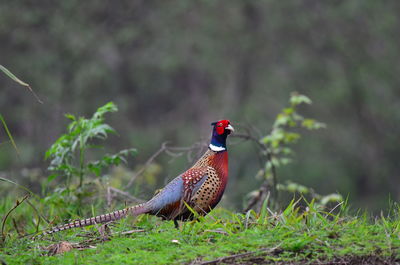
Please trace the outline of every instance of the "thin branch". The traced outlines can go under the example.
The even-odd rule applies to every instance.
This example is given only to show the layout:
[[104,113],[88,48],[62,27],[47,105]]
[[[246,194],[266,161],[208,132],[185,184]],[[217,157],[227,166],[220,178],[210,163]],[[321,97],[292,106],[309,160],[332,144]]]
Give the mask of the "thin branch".
[[26,200],[27,204],[31,206],[39,217],[42,219],[48,224],[50,223],[50,221],[38,211],[36,207],[28,200],[27,201]]
[[17,224],[15,218],[12,218],[13,225],[15,229],[16,230],[18,235],[22,235],[22,233],[19,229]]
[[247,128],[248,134],[235,134],[231,136],[251,141],[256,144],[260,151],[260,153],[264,154],[264,159],[259,156],[259,158],[261,161],[265,160],[271,164],[272,185],[269,185],[269,181],[265,180],[259,189],[259,194],[253,198],[243,212],[246,212],[257,204],[261,200],[266,196],[264,196],[268,190],[268,188],[272,188],[272,198],[275,203],[278,197],[277,183],[277,179],[276,168],[272,160],[272,154],[266,145],[260,142],[258,138],[254,137],[251,132]]
[[231,137],[235,138],[239,138],[247,140],[250,140],[254,142],[260,149],[265,151],[267,150],[266,146],[261,143],[260,142],[257,138],[250,134],[240,134],[236,133],[231,136]]
[[[167,146],[168,142],[164,142],[161,146],[145,163],[143,167],[132,176],[125,188],[125,190],[130,188],[138,176],[139,176],[144,173],[144,172],[151,164],[156,158],[164,152],[170,156],[173,157],[177,157],[182,156],[186,151],[188,154],[194,150],[199,149],[205,145],[201,142],[199,142],[187,147],[173,147]],[[190,160],[190,158],[188,155],[188,159]]]
[[111,195],[111,192],[113,192],[121,195],[127,198],[131,201],[138,203],[143,203],[144,201],[144,200],[137,198],[131,195],[127,192],[125,192],[116,188],[112,187],[108,187],[108,189]]
[[132,230],[120,232],[114,233],[111,235],[129,235],[135,233],[145,232],[145,229],[135,229],[137,230]]
[[267,154],[267,159],[268,161],[271,165],[271,171],[273,183],[272,184],[273,191],[272,196],[272,198],[273,200],[275,204],[278,198],[277,180],[276,169],[276,168],[272,160],[272,156],[271,152],[268,151]]
[[1,229],[2,242],[3,241],[4,243],[6,235],[4,233],[5,224],[8,217],[11,213],[13,211],[27,199],[30,195],[28,194],[24,196],[24,197],[21,201],[17,200],[15,206],[10,209],[7,213],[3,219]]
[[331,214],[332,214],[333,211],[337,208],[343,204],[344,204],[344,201],[342,201],[339,203],[334,207],[330,210],[328,214],[326,214],[326,217]]
[[243,213],[245,213],[247,212],[255,206],[258,202],[263,201],[264,195],[267,194],[269,186],[268,180],[265,180],[258,190],[258,194],[251,199],[247,206],[243,211]]
[[36,233],[40,232],[39,231],[40,220],[43,219],[48,225],[50,222],[50,221],[42,215],[32,203],[28,200],[26,201],[28,205],[29,205],[33,208],[37,215],[38,221],[37,219],[36,229]]
[[131,187],[137,177],[143,173],[153,161],[156,157],[158,157],[161,153],[165,151],[167,142],[164,142],[161,146],[159,150],[152,155],[146,162],[144,166],[135,174],[132,177],[126,186],[125,189],[127,189]]
[[110,186],[108,186],[107,189],[106,197],[107,201],[107,207],[109,208],[111,207],[112,197]]

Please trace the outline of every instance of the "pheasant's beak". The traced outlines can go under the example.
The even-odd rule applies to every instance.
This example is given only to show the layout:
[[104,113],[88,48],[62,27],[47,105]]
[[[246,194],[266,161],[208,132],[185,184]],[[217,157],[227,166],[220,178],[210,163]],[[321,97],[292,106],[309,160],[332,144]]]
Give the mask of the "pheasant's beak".
[[225,127],[225,130],[229,130],[231,132],[229,133],[234,133],[234,130],[233,125],[232,127],[229,123],[227,127]]

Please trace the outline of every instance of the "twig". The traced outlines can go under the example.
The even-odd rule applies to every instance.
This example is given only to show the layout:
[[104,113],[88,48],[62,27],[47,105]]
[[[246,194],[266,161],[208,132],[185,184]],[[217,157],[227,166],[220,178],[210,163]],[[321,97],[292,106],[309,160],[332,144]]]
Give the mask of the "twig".
[[6,175],[4,173],[0,172],[0,181],[2,181],[7,182],[16,186],[19,188],[24,190],[37,199],[40,200],[41,198],[32,191],[29,189],[7,178],[6,179]]
[[111,192],[111,188],[109,185],[107,188],[107,192],[106,196],[107,200],[107,207],[110,208],[111,206],[112,197]]
[[255,206],[258,202],[263,201],[264,195],[265,194],[268,192],[269,185],[268,180],[265,180],[261,186],[260,187],[258,191],[258,192],[257,196],[254,196],[248,204],[246,208],[242,211],[245,213],[247,212]]
[[272,198],[274,202],[275,204],[278,198],[277,179],[276,171],[276,168],[272,160],[272,155],[270,151],[267,151],[267,159],[268,161],[271,165],[272,182]]
[[[132,176],[125,188],[125,190],[130,188],[134,182],[136,178],[142,174],[158,156],[164,152],[173,157],[177,157],[182,156],[184,152],[188,152],[188,156],[191,151],[192,151],[201,147],[204,146],[202,143],[197,143],[187,147],[173,147],[167,146],[168,142],[164,142],[161,146],[145,163],[143,167]],[[190,157],[187,158],[190,160]]]
[[336,206],[332,208],[326,216],[326,217],[332,213],[333,211],[344,203],[344,201],[341,201],[341,202],[336,205]]
[[38,217],[38,220],[36,226],[36,233],[40,231],[39,230],[40,220],[43,219],[48,225],[50,222],[50,221],[38,211],[34,205],[28,200],[26,201],[28,205],[29,205],[33,208],[36,213]]
[[2,239],[3,243],[5,241],[5,237],[6,237],[4,233],[5,224],[8,217],[11,213],[14,210],[26,200],[29,196],[29,194],[25,195],[23,199],[20,201],[17,200],[15,206],[10,209],[7,213],[3,219],[2,224],[1,231]]
[[111,191],[112,192],[122,195],[130,200],[134,202],[140,203],[144,202],[144,200],[137,198],[131,195],[127,192],[125,192],[116,188],[112,187],[108,187],[108,189],[110,192],[111,195]]
[[264,154],[264,156],[259,156],[259,161],[267,160],[271,165],[272,185],[270,185],[268,180],[265,180],[260,187],[258,191],[258,195],[251,200],[248,205],[243,211],[246,212],[256,205],[258,202],[263,200],[264,196],[270,187],[272,190],[272,198],[273,202],[276,202],[278,197],[277,180],[276,168],[272,160],[272,154],[266,145],[260,142],[259,139],[253,136],[251,131],[247,130],[247,134],[235,134],[231,136],[251,141],[256,144],[259,149],[261,154]]
[[22,233],[19,229],[17,224],[15,218],[12,218],[13,225],[15,229],[16,230],[18,235],[22,235]]
[[261,143],[260,143],[259,139],[258,139],[250,134],[240,134],[236,133],[231,136],[231,137],[236,138],[240,138],[246,140],[250,140],[257,144],[258,147],[262,150],[266,150],[266,146]]
[[137,229],[136,230],[132,230],[121,232],[115,234],[119,235],[129,235],[135,233],[145,232],[145,229]]
[[226,235],[230,235],[225,231],[216,229],[214,230],[204,230],[204,232],[218,233],[219,234]]
[[137,177],[142,174],[153,161],[153,160],[163,152],[165,151],[167,142],[164,142],[161,146],[159,150],[152,155],[146,162],[144,166],[135,174],[132,177],[128,183],[125,188],[126,189],[130,188]]

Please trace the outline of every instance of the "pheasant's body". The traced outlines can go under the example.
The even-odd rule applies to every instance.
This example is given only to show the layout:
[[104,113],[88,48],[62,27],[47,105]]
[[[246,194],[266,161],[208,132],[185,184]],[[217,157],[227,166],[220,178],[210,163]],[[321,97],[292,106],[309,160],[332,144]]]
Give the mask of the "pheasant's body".
[[176,178],[172,181],[154,197],[146,203],[150,214],[156,215],[168,220],[185,220],[192,217],[191,211],[185,207],[183,200],[200,215],[205,215],[218,204],[226,187],[228,176],[228,158],[227,151],[215,152],[209,149],[195,164],[194,166],[181,175]]
[[[147,213],[161,217],[167,220],[185,220],[194,218],[192,212],[186,207],[185,203],[188,205],[200,215],[205,215],[213,209],[217,205],[221,198],[225,189],[228,178],[228,154],[226,148],[225,141],[228,134],[233,131],[233,127],[229,125],[229,121],[224,120],[214,124],[213,135],[209,150],[188,170],[174,179],[169,183],[151,199],[147,202],[110,213],[86,219],[73,221],[73,222],[56,227],[42,234],[48,234],[72,228],[110,222],[121,219],[129,214],[134,216]],[[222,134],[220,127],[223,126]]]

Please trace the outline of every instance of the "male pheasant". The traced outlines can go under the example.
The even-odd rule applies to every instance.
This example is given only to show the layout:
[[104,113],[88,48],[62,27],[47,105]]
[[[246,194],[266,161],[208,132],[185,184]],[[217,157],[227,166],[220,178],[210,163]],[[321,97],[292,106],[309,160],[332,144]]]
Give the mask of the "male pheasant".
[[230,124],[230,120],[221,120],[210,124],[213,126],[211,142],[208,149],[200,159],[189,169],[174,179],[152,198],[147,202],[120,210],[90,218],[73,221],[69,223],[55,227],[43,233],[42,235],[50,234],[72,228],[81,227],[118,220],[125,217],[129,214],[136,216],[142,214],[149,214],[158,216],[166,220],[174,220],[176,226],[178,220],[183,220],[193,219],[193,213],[187,208],[185,204],[189,206],[200,215],[205,215],[211,211],[219,202],[224,192],[228,178],[228,155],[226,145],[226,137],[235,130]]

